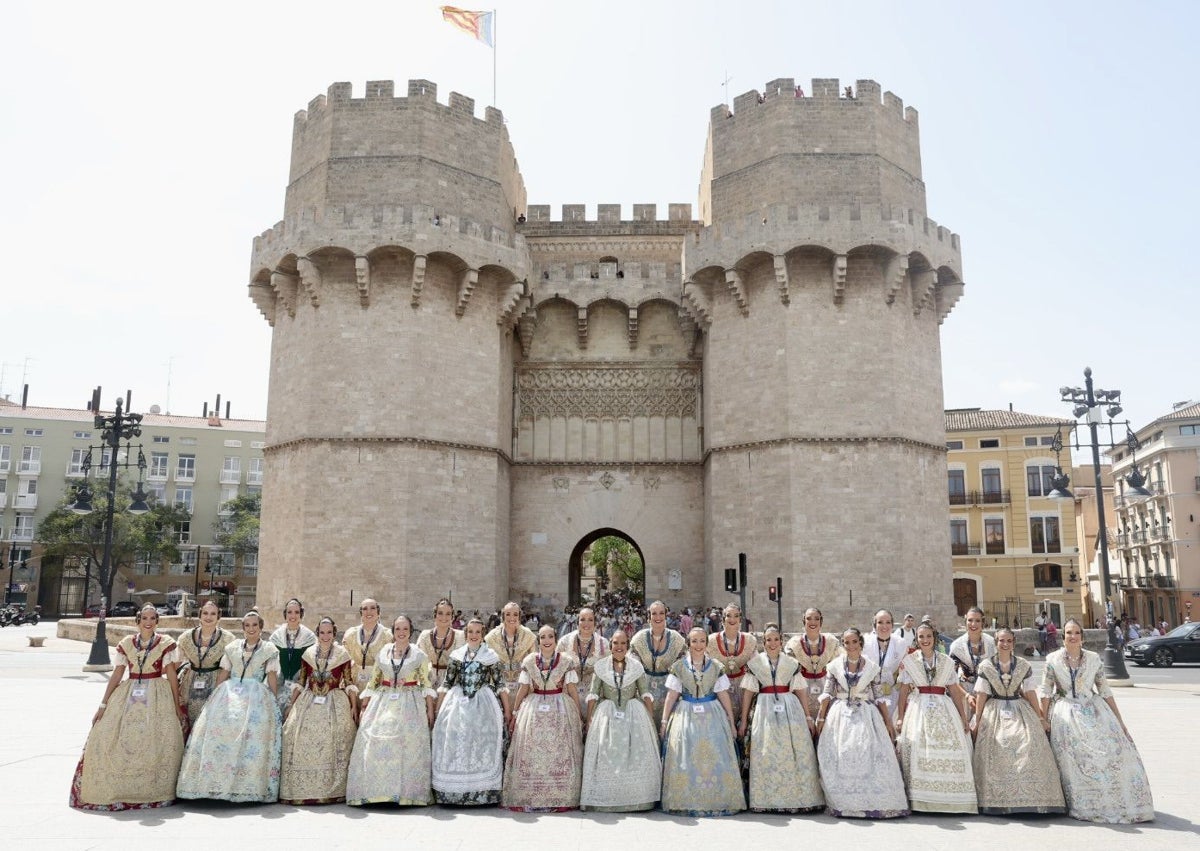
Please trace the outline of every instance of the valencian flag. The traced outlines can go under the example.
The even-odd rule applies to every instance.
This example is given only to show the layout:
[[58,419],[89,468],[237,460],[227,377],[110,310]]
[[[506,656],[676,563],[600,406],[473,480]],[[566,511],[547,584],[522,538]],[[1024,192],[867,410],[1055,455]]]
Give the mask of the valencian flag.
[[494,48],[494,13],[490,11],[472,11],[450,6],[441,6],[441,10],[445,21],[478,40]]

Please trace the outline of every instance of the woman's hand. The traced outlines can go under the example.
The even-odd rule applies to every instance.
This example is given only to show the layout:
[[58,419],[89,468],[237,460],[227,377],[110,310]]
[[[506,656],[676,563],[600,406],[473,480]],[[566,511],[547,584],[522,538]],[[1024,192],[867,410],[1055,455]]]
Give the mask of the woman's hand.
[[105,711],[105,706],[101,705],[96,711],[93,717],[92,722],[93,727],[103,716]]

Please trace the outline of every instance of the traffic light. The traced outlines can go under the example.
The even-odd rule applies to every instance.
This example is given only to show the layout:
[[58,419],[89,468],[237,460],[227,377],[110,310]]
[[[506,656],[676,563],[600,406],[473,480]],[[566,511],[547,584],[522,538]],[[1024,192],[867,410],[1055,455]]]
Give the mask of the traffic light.
[[735,593],[738,591],[737,576],[737,571],[733,568],[728,568],[724,570],[725,584],[725,590],[728,592]]
[[778,589],[776,585],[770,585],[768,591],[769,601],[774,602],[778,601]]

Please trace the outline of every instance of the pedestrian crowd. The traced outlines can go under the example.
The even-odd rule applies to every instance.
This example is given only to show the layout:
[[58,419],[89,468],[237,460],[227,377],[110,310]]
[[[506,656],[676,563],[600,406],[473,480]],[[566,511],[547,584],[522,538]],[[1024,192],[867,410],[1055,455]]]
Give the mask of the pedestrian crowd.
[[988,636],[980,609],[968,611],[964,634],[945,647],[934,626],[906,614],[898,628],[886,609],[874,615],[871,631],[826,632],[818,608],[805,611],[803,632],[788,638],[774,623],[754,634],[736,603],[717,610],[671,616],[660,601],[643,608],[619,594],[573,612],[561,635],[550,624],[528,626],[518,603],[505,604],[492,628],[438,600],[424,630],[406,613],[384,620],[375,599],[360,602],[361,623],[343,631],[327,616],[306,627],[301,601],[288,600],[281,625],[267,636],[259,611],[245,614],[240,638],[220,628],[215,605],[202,606],[198,626],[175,639],[157,631],[159,613],[149,605],[137,615],[138,632],[124,639],[73,779],[69,801],[76,808],[107,811],[161,807],[185,798],[310,804],[489,806],[532,813],[577,809],[626,812],[656,809],[688,816],[722,816],[744,811],[795,813],[822,811],[841,817],[885,819],[921,812],[1019,814],[1064,812],[1086,821],[1128,823],[1152,820],[1153,803],[1144,768],[1095,654],[1083,648],[1083,627],[1073,619],[1063,624],[1063,647],[1050,653],[1038,683],[1006,626]]

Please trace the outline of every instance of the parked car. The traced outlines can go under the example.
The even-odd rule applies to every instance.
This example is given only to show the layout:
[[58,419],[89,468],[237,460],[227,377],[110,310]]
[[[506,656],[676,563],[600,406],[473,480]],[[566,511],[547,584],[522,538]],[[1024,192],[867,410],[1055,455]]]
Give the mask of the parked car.
[[1185,663],[1200,663],[1200,623],[1185,623],[1164,636],[1146,637],[1131,640],[1125,647],[1125,657],[1139,666],[1153,664],[1159,667],[1169,667],[1176,662]]
[[137,615],[140,609],[139,604],[131,601],[120,601],[113,604],[108,613],[110,617],[133,617]]
[[99,603],[91,603],[86,606],[82,614],[82,617],[87,618],[98,618],[100,615],[100,607]]

